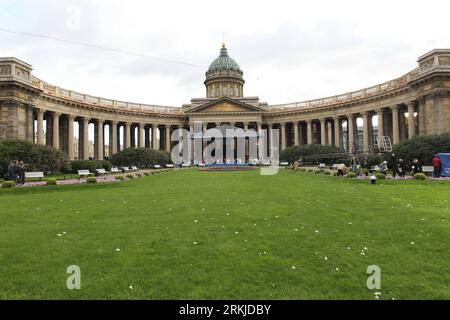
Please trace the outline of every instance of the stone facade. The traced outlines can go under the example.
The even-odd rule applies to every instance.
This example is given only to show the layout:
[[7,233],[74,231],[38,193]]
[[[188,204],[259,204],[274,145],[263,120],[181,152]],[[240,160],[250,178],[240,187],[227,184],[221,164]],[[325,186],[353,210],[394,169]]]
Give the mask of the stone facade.
[[[220,56],[211,65],[206,74],[206,98],[193,98],[191,102],[180,107],[145,105],[106,99],[79,93],[48,84],[33,76],[31,65],[14,58],[0,58],[0,138],[16,138],[53,146],[66,152],[71,159],[104,158],[106,154],[111,155],[123,148],[139,146],[170,151],[173,144],[169,136],[174,129],[183,128],[192,131],[193,123],[202,122],[205,128],[226,124],[259,130],[279,129],[281,138],[279,148],[302,144],[332,144],[350,152],[357,151],[367,153],[376,151],[378,138],[389,137],[394,144],[417,135],[438,134],[450,131],[450,49],[434,50],[420,57],[417,68],[399,78],[361,90],[331,97],[295,103],[272,105],[260,101],[258,97],[243,97],[243,73],[235,61],[225,55],[223,46]],[[93,152],[89,149],[88,126],[94,124],[95,137]],[[108,135],[110,143],[105,147],[105,135]],[[76,140],[74,134],[75,126],[79,129]]]

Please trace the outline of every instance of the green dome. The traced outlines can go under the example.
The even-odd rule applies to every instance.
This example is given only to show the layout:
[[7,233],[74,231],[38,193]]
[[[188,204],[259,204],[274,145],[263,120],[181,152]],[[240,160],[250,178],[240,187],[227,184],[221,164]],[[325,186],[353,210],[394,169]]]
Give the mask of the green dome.
[[221,49],[219,57],[214,60],[209,67],[207,73],[221,71],[236,71],[240,73],[242,73],[242,72],[239,66],[236,62],[235,60],[228,56],[228,53],[226,48],[224,44]]

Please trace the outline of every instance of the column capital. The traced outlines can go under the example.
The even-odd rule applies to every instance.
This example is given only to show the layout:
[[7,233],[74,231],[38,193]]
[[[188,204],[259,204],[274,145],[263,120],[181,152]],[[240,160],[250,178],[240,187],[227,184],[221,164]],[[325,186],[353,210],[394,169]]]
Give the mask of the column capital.
[[350,114],[346,114],[346,117],[349,119],[353,119],[353,117],[354,117],[352,113],[348,113]]
[[73,120],[74,120],[76,116],[75,115],[67,114],[67,118]]
[[417,106],[418,102],[417,100],[412,100],[410,101],[409,101],[405,104],[409,107],[413,107]]
[[383,113],[384,111],[384,109],[382,108],[378,108],[374,110],[377,114]]
[[400,105],[392,105],[394,106],[390,106],[391,110],[393,111],[398,110],[399,106]]
[[56,117],[60,117],[61,115],[61,113],[59,112],[53,112],[53,116]]

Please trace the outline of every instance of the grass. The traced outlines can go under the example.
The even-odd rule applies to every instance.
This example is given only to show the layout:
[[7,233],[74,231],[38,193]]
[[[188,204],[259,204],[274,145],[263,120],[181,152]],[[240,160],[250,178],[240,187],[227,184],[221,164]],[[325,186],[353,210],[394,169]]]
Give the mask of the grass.
[[[260,176],[258,171],[242,172],[201,172],[193,169],[151,176],[115,184],[35,187],[0,191],[0,299],[44,298],[53,299],[106,299],[110,298],[181,299],[374,299],[374,291],[366,288],[367,266],[376,264],[381,267],[381,291],[381,299],[450,299],[450,266],[450,224],[450,184],[425,181],[382,181],[373,186],[364,181],[282,170],[276,176]],[[66,284],[68,265],[78,265],[81,269],[81,290],[67,290]],[[366,255],[360,255],[363,247],[367,247]]]

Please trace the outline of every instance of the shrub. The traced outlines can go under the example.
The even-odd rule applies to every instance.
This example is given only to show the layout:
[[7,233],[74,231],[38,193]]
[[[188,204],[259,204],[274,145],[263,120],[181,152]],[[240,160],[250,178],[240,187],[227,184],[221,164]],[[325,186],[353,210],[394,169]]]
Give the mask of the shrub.
[[115,177],[115,179],[120,181],[124,180],[124,176],[120,175],[119,175]]
[[55,185],[57,184],[57,180],[54,178],[50,178],[48,179],[47,180],[47,185]]
[[23,160],[27,167],[27,171],[39,171],[56,173],[59,172],[67,172],[70,168],[67,155],[63,152],[48,146],[36,145],[28,141],[7,139],[0,141],[0,177],[4,176],[10,161],[15,160]]
[[398,159],[402,158],[411,161],[414,159],[418,159],[423,165],[427,165],[431,164],[432,159],[435,154],[440,153],[450,152],[450,133],[446,133],[438,135],[418,136],[412,139],[402,141],[394,146],[393,151],[396,155]]
[[322,173],[325,175],[331,175],[331,171],[327,170]]
[[15,187],[16,183],[13,181],[4,181],[2,184],[2,188],[10,188]]
[[281,152],[280,157],[280,161],[286,161],[290,163],[302,157],[304,164],[316,165],[319,161],[325,163],[330,161],[330,157],[320,156],[322,155],[337,154],[342,152],[342,150],[334,146],[330,145],[326,145],[312,144],[313,145],[308,145],[292,146],[287,148]]
[[150,173],[148,172],[144,172],[145,177],[146,176],[150,176]]
[[320,174],[323,172],[320,170],[314,170],[314,174]]
[[426,175],[422,173],[417,173],[413,175],[414,179],[421,180],[426,180]]
[[311,172],[310,173],[314,172],[314,169],[308,169],[307,172]]
[[353,172],[349,172],[346,176],[348,178],[356,178],[357,176],[357,174]]
[[136,173],[136,177],[140,177],[139,178],[143,176],[141,173]]
[[134,175],[130,174],[129,174],[125,177],[129,179],[134,179]]
[[375,173],[375,177],[379,180],[383,180],[386,179],[386,175],[382,173]]
[[333,171],[332,175],[335,176],[339,175],[338,174],[338,172],[337,171]]
[[97,178],[95,177],[88,177],[86,181],[86,183],[93,184],[97,183]]
[[112,163],[117,166],[126,166],[135,165],[139,168],[151,168],[157,164],[163,165],[171,163],[171,157],[169,152],[158,150],[154,150],[147,148],[128,148],[113,155],[111,158]]

